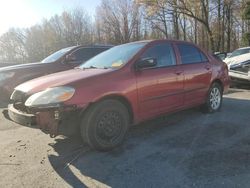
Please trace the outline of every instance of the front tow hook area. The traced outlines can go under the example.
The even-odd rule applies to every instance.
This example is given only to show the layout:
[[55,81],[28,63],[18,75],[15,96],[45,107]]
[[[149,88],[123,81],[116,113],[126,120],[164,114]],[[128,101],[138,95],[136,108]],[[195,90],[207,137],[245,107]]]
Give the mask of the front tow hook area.
[[56,118],[55,117],[56,112],[41,112],[36,114],[36,118],[37,124],[40,129],[47,134],[49,134],[51,138],[55,138],[58,134],[58,128],[60,120]]
[[49,134],[51,138],[55,138],[58,134],[58,128],[59,122],[60,121],[56,120],[48,126],[49,132]]

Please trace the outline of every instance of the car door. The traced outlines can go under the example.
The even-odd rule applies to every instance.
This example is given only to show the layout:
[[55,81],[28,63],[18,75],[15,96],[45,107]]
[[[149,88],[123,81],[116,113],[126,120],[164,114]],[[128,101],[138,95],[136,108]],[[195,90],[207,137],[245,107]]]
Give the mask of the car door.
[[170,110],[181,106],[183,103],[183,75],[176,64],[176,57],[171,43],[163,42],[165,43],[161,43],[155,44],[148,48],[142,55],[139,59],[150,58],[155,58],[157,62],[157,66],[150,68],[145,68],[141,70],[137,71],[136,77],[137,81],[138,94],[139,110],[142,119],[146,119]]
[[210,63],[208,59],[204,53],[195,46],[191,44],[185,43],[177,43],[177,46],[181,60],[181,66],[184,72],[184,89],[185,93],[184,98],[184,105],[190,105],[199,104],[203,102],[206,97],[208,89],[209,89],[212,72],[212,68]]

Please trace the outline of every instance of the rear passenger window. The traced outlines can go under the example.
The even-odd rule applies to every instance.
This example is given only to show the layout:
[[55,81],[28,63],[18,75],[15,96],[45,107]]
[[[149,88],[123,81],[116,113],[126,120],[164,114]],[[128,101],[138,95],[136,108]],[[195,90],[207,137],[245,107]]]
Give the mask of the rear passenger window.
[[197,48],[192,45],[186,44],[179,44],[177,45],[180,53],[182,64],[189,64],[196,63],[207,62],[208,60],[206,56]]
[[165,44],[158,44],[154,46],[151,47],[145,51],[141,58],[143,59],[146,58],[155,58],[157,61],[157,67],[164,67],[169,66],[176,65],[176,61],[175,54],[173,50],[172,45],[167,43],[163,43]]

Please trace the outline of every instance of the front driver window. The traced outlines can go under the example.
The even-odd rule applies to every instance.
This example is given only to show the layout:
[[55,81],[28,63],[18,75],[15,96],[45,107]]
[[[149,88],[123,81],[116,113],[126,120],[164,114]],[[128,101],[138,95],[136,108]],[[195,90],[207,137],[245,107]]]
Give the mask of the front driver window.
[[147,49],[141,57],[141,59],[148,58],[155,58],[157,61],[157,67],[165,67],[169,66],[176,65],[176,60],[174,51],[171,44],[167,43],[162,43],[164,44],[158,44]]
[[76,61],[81,61],[83,62],[79,62],[81,63],[86,61],[93,57],[94,55],[93,51],[96,49],[92,48],[82,48],[80,49],[79,49],[72,54],[76,59]]

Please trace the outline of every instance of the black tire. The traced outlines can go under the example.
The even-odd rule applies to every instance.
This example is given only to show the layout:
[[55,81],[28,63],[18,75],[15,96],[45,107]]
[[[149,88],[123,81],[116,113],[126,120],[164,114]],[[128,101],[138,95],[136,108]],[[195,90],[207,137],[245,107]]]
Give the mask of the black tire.
[[213,113],[219,111],[221,108],[223,99],[222,94],[223,96],[223,91],[221,85],[215,82],[216,83],[213,83],[208,92],[207,98],[205,103],[202,108],[202,111],[206,113]]
[[128,108],[120,102],[116,100],[107,99],[92,105],[86,112],[84,115],[80,126],[81,130],[81,134],[83,141],[87,143],[91,147],[97,150],[102,151],[108,151],[116,147],[121,144],[125,137],[129,126],[129,121],[130,123]]

